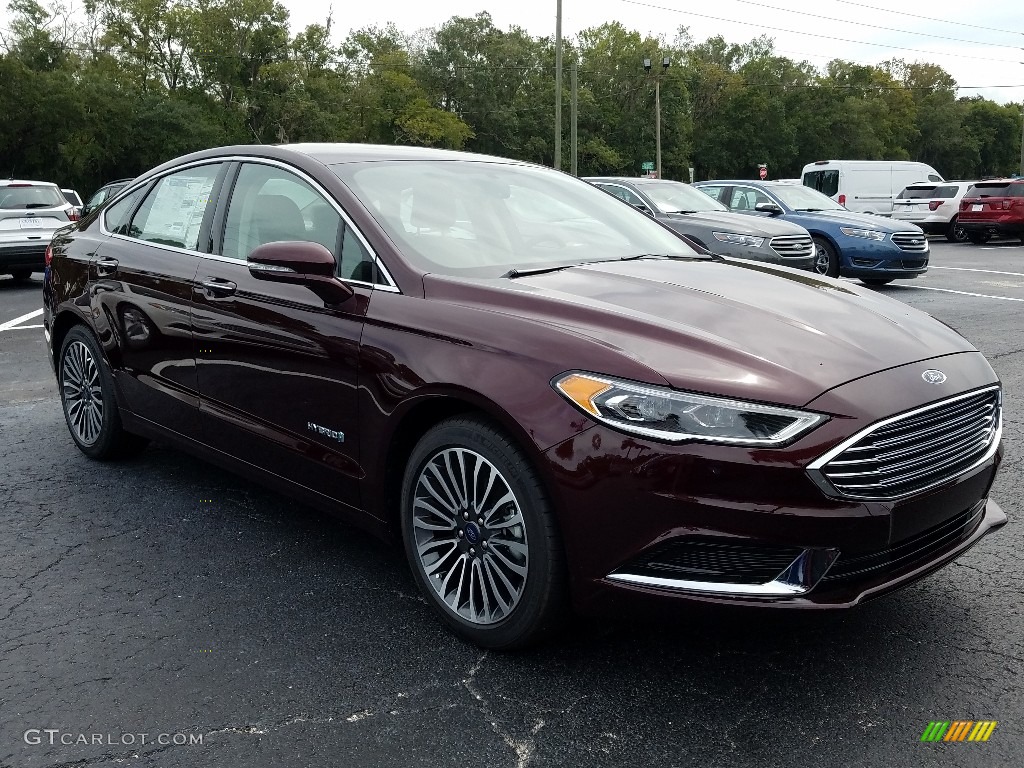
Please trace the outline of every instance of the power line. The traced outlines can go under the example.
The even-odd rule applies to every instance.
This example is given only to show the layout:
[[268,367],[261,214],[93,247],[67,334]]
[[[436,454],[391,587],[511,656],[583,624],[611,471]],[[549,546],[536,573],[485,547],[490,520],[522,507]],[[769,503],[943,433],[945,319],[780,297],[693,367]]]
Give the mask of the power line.
[[730,23],[790,34],[800,35],[843,42],[926,54],[930,56],[942,56],[996,62],[1006,64],[1014,64],[1021,63],[1010,60],[934,51],[857,40],[775,27],[753,22],[748,22],[696,13],[692,11],[660,6],[634,0],[620,0],[625,3],[648,8],[721,22]]
[[836,18],[779,6],[775,6],[752,0],[734,0],[737,2],[758,7],[829,21],[902,34],[907,34],[955,42],[986,46],[1019,49],[1020,46],[991,43],[909,30],[899,29],[863,22]]
[[1010,30],[994,28],[962,22],[954,21],[932,17],[881,7],[869,5],[848,0],[833,0],[836,2],[860,8],[876,11],[889,13],[903,16],[959,26],[1006,34],[1017,34],[1024,35],[1024,32],[1017,32]]

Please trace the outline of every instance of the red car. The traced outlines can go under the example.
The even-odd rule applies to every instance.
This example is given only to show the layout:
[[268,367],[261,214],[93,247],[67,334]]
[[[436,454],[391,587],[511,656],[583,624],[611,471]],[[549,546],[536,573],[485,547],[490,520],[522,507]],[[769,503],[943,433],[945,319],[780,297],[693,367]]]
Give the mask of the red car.
[[903,586],[952,561],[1007,518],[988,496],[1001,456],[1001,384],[983,356],[963,337],[928,315],[865,288],[786,267],[697,253],[667,227],[583,181],[552,170],[499,158],[419,148],[324,144],[232,147],[201,152],[164,164],[133,181],[108,204],[54,237],[44,284],[44,329],[71,438],[86,455],[105,460],[140,450],[150,438],[174,444],[378,534],[401,538],[418,587],[450,628],[484,647],[511,648],[536,640],[575,610],[592,614],[645,606],[657,612],[698,602],[811,609],[845,607]]
[[1021,238],[1024,242],[1024,179],[982,181],[975,183],[960,202],[958,221],[965,231],[969,240],[976,244],[987,242],[994,235]]

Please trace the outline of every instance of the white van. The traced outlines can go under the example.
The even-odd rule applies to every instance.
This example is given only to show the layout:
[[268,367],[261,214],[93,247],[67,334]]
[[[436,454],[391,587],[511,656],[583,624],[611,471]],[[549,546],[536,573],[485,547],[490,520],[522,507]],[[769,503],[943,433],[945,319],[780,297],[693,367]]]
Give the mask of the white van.
[[924,163],[904,161],[826,160],[809,164],[804,167],[802,175],[803,185],[810,187],[832,198],[852,211],[891,216],[895,197],[906,187],[916,182],[943,182],[943,178],[935,169]]

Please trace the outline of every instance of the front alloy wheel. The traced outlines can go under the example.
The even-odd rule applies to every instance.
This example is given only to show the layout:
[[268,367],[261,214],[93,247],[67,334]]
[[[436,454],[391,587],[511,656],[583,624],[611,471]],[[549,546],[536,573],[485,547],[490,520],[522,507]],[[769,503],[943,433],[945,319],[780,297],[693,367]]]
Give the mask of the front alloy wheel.
[[419,588],[449,627],[470,641],[489,648],[510,649],[530,644],[557,626],[565,616],[566,577],[560,537],[543,488],[530,462],[505,434],[482,419],[464,417],[445,420],[426,433],[414,449],[407,464],[402,489],[402,532],[408,559]]
[[819,274],[831,277],[839,277],[839,261],[838,254],[833,246],[823,238],[815,237],[813,240],[815,251],[814,271]]

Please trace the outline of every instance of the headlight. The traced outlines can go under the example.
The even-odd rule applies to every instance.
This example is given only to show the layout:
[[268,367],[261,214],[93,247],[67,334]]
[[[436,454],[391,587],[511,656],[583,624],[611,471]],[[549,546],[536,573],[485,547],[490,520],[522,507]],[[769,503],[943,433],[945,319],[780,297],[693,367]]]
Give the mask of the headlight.
[[721,242],[748,246],[757,248],[763,245],[765,238],[733,233],[713,232],[714,237]]
[[797,410],[687,393],[666,388],[638,384],[580,372],[569,372],[558,377],[551,383],[564,397],[598,421],[620,430],[672,442],[695,440],[726,444],[780,446],[826,421],[823,415]]
[[840,231],[847,236],[875,240],[883,240],[885,237],[885,233],[877,230],[851,227],[841,227]]

